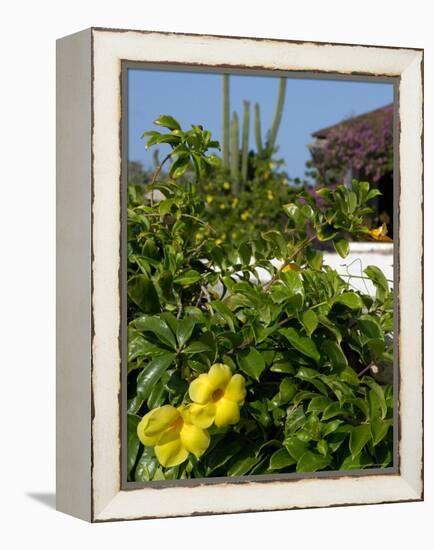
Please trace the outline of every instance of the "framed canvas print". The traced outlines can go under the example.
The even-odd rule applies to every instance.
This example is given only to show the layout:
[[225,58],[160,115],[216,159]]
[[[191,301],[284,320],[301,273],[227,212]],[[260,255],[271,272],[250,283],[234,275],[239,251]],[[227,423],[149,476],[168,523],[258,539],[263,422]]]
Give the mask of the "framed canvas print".
[[57,53],[57,509],[92,522],[421,500],[423,496],[423,378],[422,355],[423,50],[413,49],[92,28],[58,40]]

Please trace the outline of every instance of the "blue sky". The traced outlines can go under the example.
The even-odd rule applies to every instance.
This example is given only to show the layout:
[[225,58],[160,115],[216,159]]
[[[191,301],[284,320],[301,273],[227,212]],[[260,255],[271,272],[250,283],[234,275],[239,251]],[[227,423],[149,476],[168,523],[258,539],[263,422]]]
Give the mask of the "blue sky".
[[[147,167],[152,166],[152,150],[146,151],[141,136],[145,130],[157,129],[152,122],[161,114],[171,114],[184,126],[188,127],[192,124],[201,124],[212,132],[214,138],[221,141],[222,97],[222,75],[141,69],[128,69],[128,159],[142,162]],[[291,177],[304,177],[305,163],[310,157],[307,145],[312,141],[311,132],[336,123],[350,116],[359,114],[385,105],[393,101],[393,84],[331,80],[289,78],[287,83],[285,108],[277,140],[279,151],[277,156],[284,159],[286,163],[285,169]],[[254,148],[253,115],[254,102],[260,102],[263,139],[272,122],[278,90],[278,79],[274,77],[232,75],[230,81],[230,108],[242,118],[243,99],[251,101],[250,147]],[[166,149],[160,147],[161,157]]]

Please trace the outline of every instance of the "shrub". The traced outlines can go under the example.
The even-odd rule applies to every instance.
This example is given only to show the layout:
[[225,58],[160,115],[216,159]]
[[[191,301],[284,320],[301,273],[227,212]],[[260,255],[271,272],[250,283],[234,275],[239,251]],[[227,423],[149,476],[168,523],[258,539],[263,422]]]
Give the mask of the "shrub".
[[[129,187],[128,232],[128,479],[138,481],[352,469],[389,466],[392,462],[393,393],[391,385],[378,383],[371,375],[373,367],[392,363],[393,333],[393,294],[381,270],[371,265],[364,272],[377,288],[375,298],[352,289],[336,272],[324,264],[317,241],[331,241],[343,257],[348,253],[348,237],[366,234],[363,218],[370,211],[366,204],[377,193],[365,182],[353,182],[351,190],[342,186],[319,191],[324,207],[320,209],[311,194],[302,192],[282,209],[286,222],[280,231],[273,229],[246,233],[236,242],[224,240],[205,218],[206,208],[198,190],[202,178],[209,178],[217,159],[208,155],[208,147],[217,145],[199,125],[186,133],[168,116],[158,120],[170,132],[151,136],[153,144],[165,140],[173,147],[171,178],[161,182],[155,176],[145,195],[136,185]],[[193,404],[208,405],[228,396],[227,383],[236,374],[239,388],[237,400],[227,423],[201,422],[200,446],[178,439],[183,421],[186,434],[195,421]],[[225,365],[226,377],[215,392],[200,401],[192,387],[207,381],[216,365]],[[178,445],[176,457],[156,453],[156,447],[167,442]],[[197,182],[178,183],[192,162]],[[151,200],[155,188],[165,197],[157,203]]]

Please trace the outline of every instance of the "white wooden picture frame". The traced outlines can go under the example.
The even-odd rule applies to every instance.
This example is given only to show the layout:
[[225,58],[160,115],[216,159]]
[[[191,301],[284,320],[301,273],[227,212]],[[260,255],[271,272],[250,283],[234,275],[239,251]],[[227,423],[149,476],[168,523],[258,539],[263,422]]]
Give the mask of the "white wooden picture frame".
[[[422,212],[423,196],[423,50],[416,49],[149,32],[92,28],[58,40],[57,50],[57,509],[91,522],[162,517],[422,500],[423,496],[423,367],[422,363],[423,283],[422,263],[423,247]],[[396,167],[396,210],[399,214],[397,268],[399,290],[397,304],[399,345],[395,386],[398,391],[395,432],[398,463],[393,469],[341,475],[337,472],[267,479],[220,479],[127,487],[122,474],[122,336],[121,231],[122,117],[122,66],[130,62],[209,70],[221,68],[334,78],[381,78],[394,80],[399,108],[396,125],[397,144]]]

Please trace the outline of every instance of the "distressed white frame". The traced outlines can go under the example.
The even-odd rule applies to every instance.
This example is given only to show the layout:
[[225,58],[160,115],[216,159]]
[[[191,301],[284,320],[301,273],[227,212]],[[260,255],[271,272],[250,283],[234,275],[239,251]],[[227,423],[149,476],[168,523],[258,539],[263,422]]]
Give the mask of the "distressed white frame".
[[[95,28],[58,40],[58,307],[58,479],[57,496],[59,509],[90,521],[99,521],[231,512],[419,500],[423,498],[422,345],[422,231],[423,169],[422,148],[423,126],[423,50],[294,42],[288,41],[111,30]],[[122,490],[120,472],[120,312],[119,273],[120,267],[121,95],[121,60],[193,65],[260,68],[266,70],[325,72],[399,77],[400,241],[399,414],[399,473],[355,476],[318,477],[262,482],[231,483],[230,479],[220,483]]]

